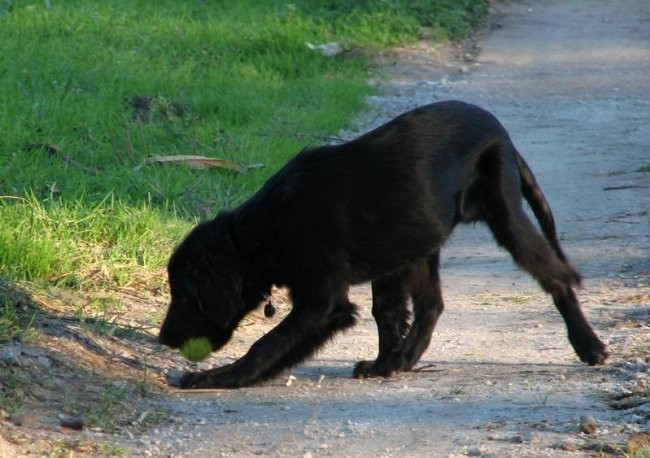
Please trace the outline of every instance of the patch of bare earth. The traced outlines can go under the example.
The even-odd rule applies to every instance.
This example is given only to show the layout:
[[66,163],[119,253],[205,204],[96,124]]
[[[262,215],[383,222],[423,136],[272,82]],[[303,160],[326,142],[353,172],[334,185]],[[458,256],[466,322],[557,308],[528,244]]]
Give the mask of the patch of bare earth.
[[[128,429],[137,432],[164,421],[168,412],[161,397],[165,386],[158,370],[152,368],[160,353],[153,336],[155,329],[147,319],[163,304],[164,298],[124,291],[90,296],[74,295],[64,291],[36,289],[33,285],[11,286],[0,284],[0,294],[10,299],[10,303],[22,317],[25,328],[13,341],[0,345],[0,415],[2,419],[2,434],[12,452],[23,454],[62,454],[66,452],[119,454],[120,448],[110,435]],[[111,306],[104,312],[98,309],[98,303],[110,297]]]

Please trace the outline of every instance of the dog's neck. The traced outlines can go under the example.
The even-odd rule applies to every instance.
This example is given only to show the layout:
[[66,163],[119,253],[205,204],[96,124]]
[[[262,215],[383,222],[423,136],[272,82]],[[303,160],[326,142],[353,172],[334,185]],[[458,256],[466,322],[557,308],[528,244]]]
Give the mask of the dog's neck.
[[240,271],[245,283],[249,284],[262,301],[270,301],[272,286],[279,284],[275,271],[272,252],[267,241],[265,241],[261,232],[241,218],[237,211],[226,214],[228,232],[238,259]]

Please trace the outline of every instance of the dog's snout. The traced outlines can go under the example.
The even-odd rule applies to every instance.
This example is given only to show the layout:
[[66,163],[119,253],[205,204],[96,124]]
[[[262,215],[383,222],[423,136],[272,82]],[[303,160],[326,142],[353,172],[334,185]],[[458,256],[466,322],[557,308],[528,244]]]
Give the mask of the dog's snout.
[[174,337],[174,333],[170,331],[169,327],[165,321],[160,330],[158,337],[158,342],[163,345],[167,346],[171,348],[178,348],[180,345],[177,338]]
[[169,339],[164,327],[160,330],[158,337],[158,342],[163,345],[168,345],[169,341]]

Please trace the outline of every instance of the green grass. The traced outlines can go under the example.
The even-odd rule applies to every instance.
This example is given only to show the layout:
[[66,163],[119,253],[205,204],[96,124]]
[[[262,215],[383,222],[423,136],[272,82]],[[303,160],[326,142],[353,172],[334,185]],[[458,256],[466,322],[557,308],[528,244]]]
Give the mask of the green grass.
[[[364,98],[373,91],[366,85],[368,56],[377,50],[417,40],[421,26],[429,27],[436,39],[465,37],[487,12],[487,0],[384,1],[340,0],[259,1],[243,0],[230,2],[118,0],[107,2],[81,0],[23,1],[0,1],[0,228],[0,275],[15,280],[43,281],[74,288],[86,289],[141,285],[143,281],[164,281],[150,272],[163,266],[175,242],[198,220],[212,216],[221,208],[240,204],[292,155],[307,144],[321,143],[319,138],[345,126],[364,106]],[[266,167],[242,174],[221,170],[194,170],[181,166],[142,165],[146,155],[196,154],[231,159],[243,164],[262,163]],[[336,41],[353,51],[330,59],[306,48],[305,43]],[[149,108],[140,112],[134,106],[136,101],[146,100]]]
[[4,290],[0,289],[0,345],[10,342],[15,339],[22,341],[26,341],[31,340],[33,328],[32,328],[35,317],[34,311],[25,310],[22,306],[18,306],[8,297],[3,295]]
[[0,224],[0,263],[4,274],[11,278],[30,279],[43,279],[58,285],[83,289],[102,287],[134,285],[149,282],[143,272],[163,265],[169,254],[169,248],[189,229],[190,224],[161,207],[146,203],[127,204],[125,200],[116,200],[112,193],[107,197],[96,202],[85,201],[82,196],[72,196],[70,201],[60,198],[37,199],[34,195],[15,201],[0,200],[0,211],[6,224]]

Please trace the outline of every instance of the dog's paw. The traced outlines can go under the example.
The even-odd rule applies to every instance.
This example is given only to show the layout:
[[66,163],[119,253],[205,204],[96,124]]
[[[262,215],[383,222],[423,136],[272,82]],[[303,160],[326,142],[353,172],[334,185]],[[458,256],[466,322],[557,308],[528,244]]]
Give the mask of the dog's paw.
[[206,379],[203,373],[199,372],[185,372],[179,381],[178,386],[183,389],[188,389],[201,388],[206,387]]
[[359,361],[355,366],[353,372],[353,377],[357,379],[369,378],[373,376],[372,373],[373,373],[371,369],[375,361]]
[[170,369],[166,374],[166,379],[169,385],[183,389],[198,388],[202,386],[202,380],[201,373],[196,373],[183,371],[175,369]]
[[[255,380],[248,378],[243,378],[233,371],[235,365],[229,365],[198,372],[170,371],[167,375],[167,379],[169,383],[182,389],[231,389],[254,385]],[[173,372],[173,377],[169,375]]]
[[607,346],[594,335],[579,340],[570,338],[575,350],[581,361],[591,366],[600,365],[605,364],[610,354]]
[[376,361],[359,361],[355,366],[353,373],[353,377],[359,379],[379,377],[389,377],[394,374],[395,371],[378,365]]
[[591,366],[600,365],[604,365],[610,355],[607,346],[601,342],[598,342],[598,345],[595,345],[582,355],[580,355],[581,360]]

